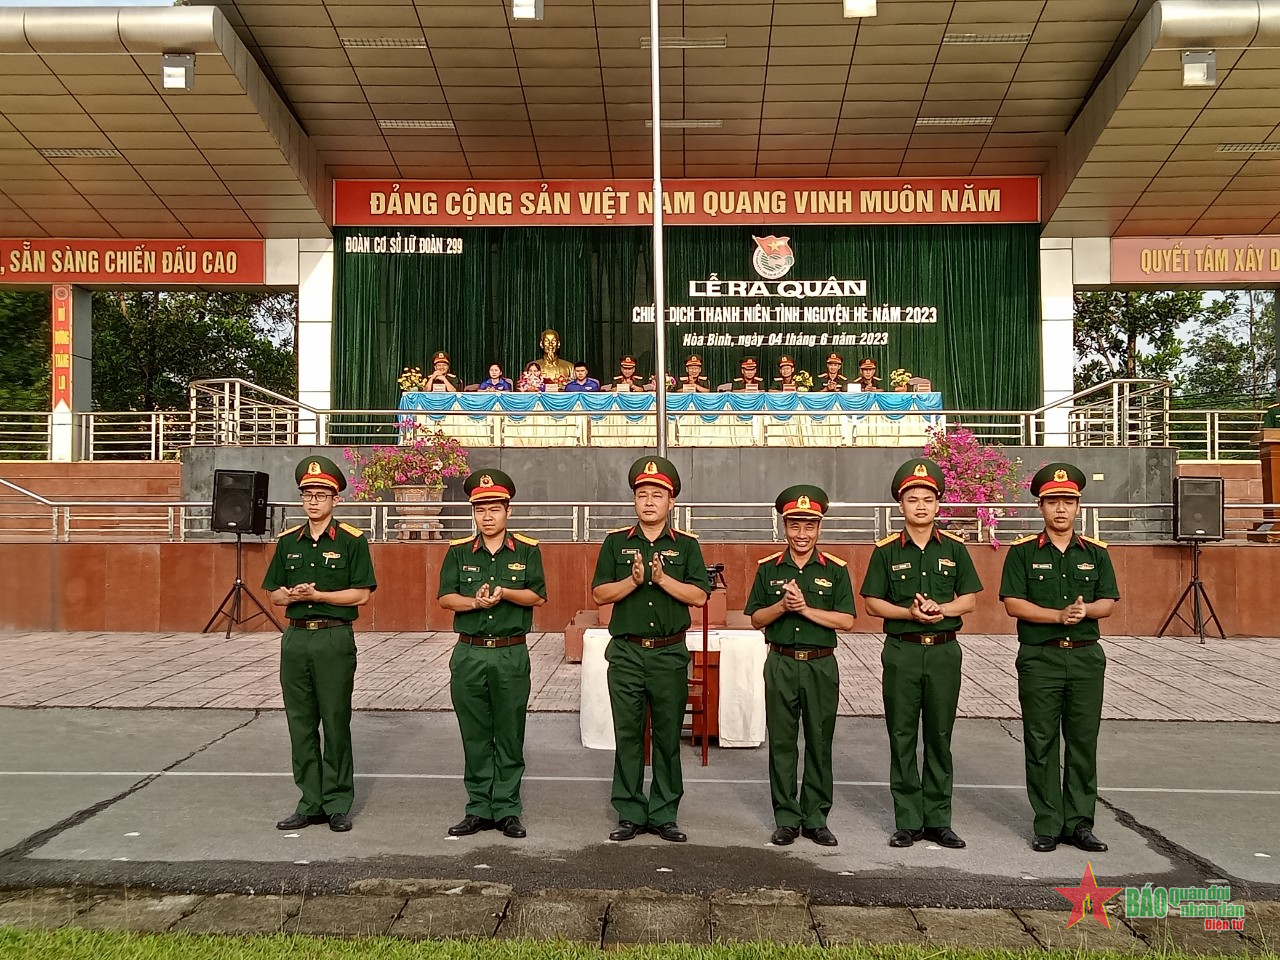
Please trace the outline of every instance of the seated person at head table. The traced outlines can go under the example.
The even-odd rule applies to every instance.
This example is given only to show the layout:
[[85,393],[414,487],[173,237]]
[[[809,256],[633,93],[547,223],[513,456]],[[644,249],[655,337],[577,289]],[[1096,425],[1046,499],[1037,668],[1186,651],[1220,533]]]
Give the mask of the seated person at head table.
[[740,370],[741,376],[733,380],[730,387],[731,391],[756,391],[766,389],[764,382],[758,375],[758,362],[755,357],[747,356],[740,361]]
[[839,354],[832,352],[826,359],[826,372],[819,375],[820,390],[831,392],[844,392],[849,379],[841,373],[843,362],[842,358]]
[[615,376],[610,389],[616,392],[641,392],[645,389],[642,382],[636,375],[637,364],[634,356],[627,354],[619,359],[619,375]]
[[433,370],[424,377],[422,390],[428,392],[457,392],[460,388],[460,381],[450,370],[450,357],[445,351],[439,351],[432,356]]
[[487,378],[479,383],[477,389],[483,391],[513,392],[514,388],[512,381],[505,377],[501,364],[494,362],[489,365]]
[[699,393],[710,392],[708,378],[702,375],[703,364],[699,355],[690,355],[685,362],[685,375],[678,380],[676,389],[682,392],[694,392]]
[[779,376],[773,379],[774,385],[772,389],[784,391],[797,391],[797,386],[795,379],[795,361],[788,355],[784,355],[778,359],[778,368]]
[[589,376],[589,369],[585,362],[579,361],[573,365],[573,376],[563,387],[564,392],[598,392],[601,388],[600,382],[596,379]]
[[882,391],[880,384],[881,379],[876,375],[877,365],[875,361],[867,356],[859,361],[859,378],[852,382],[864,392],[878,392]]
[[530,362],[526,366],[517,384],[516,392],[544,392],[544,381],[541,368],[537,362]]

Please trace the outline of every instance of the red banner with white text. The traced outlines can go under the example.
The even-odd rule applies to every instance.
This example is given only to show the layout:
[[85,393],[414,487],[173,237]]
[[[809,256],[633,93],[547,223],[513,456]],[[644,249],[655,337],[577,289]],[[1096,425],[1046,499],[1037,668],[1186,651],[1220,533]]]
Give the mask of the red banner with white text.
[[25,283],[120,284],[153,284],[157,286],[262,284],[264,280],[265,248],[263,240],[178,240],[40,239],[0,238],[0,285]]

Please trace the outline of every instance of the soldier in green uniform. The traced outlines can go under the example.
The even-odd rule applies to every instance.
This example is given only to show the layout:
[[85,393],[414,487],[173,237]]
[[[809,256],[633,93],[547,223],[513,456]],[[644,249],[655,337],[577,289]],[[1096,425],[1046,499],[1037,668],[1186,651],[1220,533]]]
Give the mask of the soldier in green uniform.
[[[1011,543],[1003,568],[1000,596],[1009,615],[1016,618],[1019,646],[1016,662],[1023,722],[1027,791],[1034,813],[1034,851],[1050,852],[1062,841],[1089,852],[1104,852],[1108,847],[1093,834],[1097,790],[1096,755],[1101,716],[1106,659],[1100,640],[1099,621],[1110,616],[1120,595],[1106,545],[1073,531],[1086,476],[1068,463],[1051,463],[1035,473],[1030,486],[1046,525],[1042,532]],[[1061,765],[1059,761],[1060,740],[1066,743]]]
[[447,352],[439,351],[432,356],[433,370],[424,379],[422,390],[429,392],[437,391],[458,392],[461,388],[461,381],[450,369],[450,358]]
[[1264,411],[1261,426],[1264,429],[1270,429],[1280,427],[1280,401],[1269,405]]
[[[962,539],[935,526],[940,497],[945,491],[945,477],[936,462],[914,458],[899,467],[890,488],[904,518],[905,528],[876,542],[861,589],[868,614],[883,618],[886,637],[882,653],[882,693],[890,746],[890,783],[896,827],[888,842],[891,847],[907,847],[922,839],[956,850],[966,845],[951,827],[953,772],[951,744],[961,682],[962,651],[957,636],[964,615],[973,612],[982,585]],[[923,728],[923,782],[917,760],[917,742]]]
[[447,831],[454,836],[466,836],[495,827],[511,838],[525,838],[520,787],[524,768],[524,738],[530,687],[530,662],[525,638],[532,626],[532,608],[546,602],[546,587],[540,550],[536,540],[507,530],[515,483],[506,472],[493,469],[472,472],[464,483],[479,533],[452,541],[442,564],[438,598],[443,609],[453,611],[458,640],[450,659],[451,695],[464,746],[464,783],[469,798],[463,819]]
[[[839,695],[839,674],[836,660],[837,632],[851,630],[857,617],[847,562],[817,549],[821,524],[830,500],[820,487],[798,484],[782,491],[774,505],[781,516],[788,548],[760,560],[745,610],[754,628],[763,631],[770,650],[764,667],[766,723],[768,734],[770,787],[776,827],[770,839],[774,845],[790,845],[799,834],[825,847],[839,844],[826,823],[833,799],[832,747]],[[805,744],[803,783],[797,796],[798,736],[802,728]]]
[[[687,696],[689,652],[684,639],[691,622],[689,608],[705,605],[712,587],[699,543],[694,536],[671,526],[669,516],[682,485],[675,465],[663,457],[651,456],[638,459],[628,472],[638,523],[611,532],[602,543],[592,583],[594,603],[614,605],[609,625],[611,639],[606,651],[609,691],[615,737],[612,804],[620,819],[609,840],[628,841],[647,829],[667,841],[684,842],[688,836],[677,827],[678,806],[683,793],[680,741]],[[648,800],[644,793],[644,732],[646,707],[651,717],[652,783]]]
[[354,796],[354,773],[350,726],[357,655],[352,623],[377,586],[367,541],[359,528],[333,520],[332,513],[347,480],[339,466],[324,456],[304,458],[295,471],[307,522],[282,531],[262,584],[273,604],[286,607],[289,624],[282,635],[280,679],[291,744],[293,775],[302,795],[294,814],[275,824],[280,830],[294,830],[325,821],[335,833],[352,829],[350,812]]

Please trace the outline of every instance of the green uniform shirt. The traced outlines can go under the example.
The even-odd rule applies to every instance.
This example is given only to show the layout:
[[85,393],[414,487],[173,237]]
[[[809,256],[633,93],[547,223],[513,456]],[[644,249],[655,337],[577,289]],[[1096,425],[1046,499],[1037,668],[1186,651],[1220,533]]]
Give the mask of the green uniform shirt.
[[[282,531],[277,541],[275,552],[266,572],[262,586],[267,591],[313,582],[318,591],[336,591],[352,588],[366,588],[375,591],[377,586],[367,540],[359,528],[332,520],[318,540],[311,539],[307,523]],[[289,604],[285,610],[289,619],[339,619],[353,621],[358,618],[358,607],[333,605],[319,602],[298,601]]]
[[609,626],[611,636],[665,637],[687,630],[691,624],[690,608],[650,582],[649,565],[654,555],[660,553],[663,559],[664,575],[697,586],[709,596],[712,588],[698,539],[667,524],[655,542],[650,543],[644,536],[638,523],[631,527],[611,532],[602,543],[591,587],[630,578],[634,558],[638,552],[646,568],[645,582],[630,594],[614,604]]
[[[1003,569],[999,598],[1019,598],[1048,609],[1064,609],[1081,596],[1086,603],[1096,600],[1120,598],[1113,568],[1106,546],[1102,542],[1074,534],[1065,552],[1054,546],[1046,532],[1017,540],[1009,546]],[[1020,643],[1035,645],[1058,639],[1077,641],[1100,639],[1100,629],[1097,619],[1086,618],[1073,625],[1032,623],[1019,619],[1016,624]]]
[[1261,426],[1265,429],[1280,427],[1280,404],[1273,404],[1264,410]]
[[[788,549],[760,560],[744,613],[748,616],[780,600],[786,583],[794,579],[801,589],[808,605],[816,609],[838,611],[857,615],[850,576],[845,561],[816,550],[802,569],[796,566]],[[837,635],[834,629],[820,625],[796,612],[788,611],[764,629],[766,641],[775,645],[807,649],[837,646]]]
[[[508,533],[498,551],[492,554],[485,548],[481,534],[452,542],[442,562],[438,598],[451,593],[473,598],[483,584],[488,584],[491,590],[500,586],[506,589],[530,589],[545,601],[546,589],[541,553],[536,540],[517,534]],[[494,607],[454,613],[454,630],[459,633],[487,637],[506,637],[527,634],[532,628],[533,608],[502,600]]]
[[[935,528],[923,550],[916,545],[906,530],[880,540],[871,556],[860,592],[863,597],[872,597],[905,607],[911,606],[917,593],[940,604],[951,601],[959,596],[981,592],[982,586],[967,548],[960,538]],[[910,619],[884,619],[884,630],[890,636],[933,631],[958,631],[963,625],[961,617],[947,617],[934,624],[926,625]]]

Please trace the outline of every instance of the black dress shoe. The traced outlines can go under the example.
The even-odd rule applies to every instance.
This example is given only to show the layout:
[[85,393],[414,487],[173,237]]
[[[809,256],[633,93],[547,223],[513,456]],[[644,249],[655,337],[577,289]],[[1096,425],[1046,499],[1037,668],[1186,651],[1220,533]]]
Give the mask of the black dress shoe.
[[966,842],[953,831],[950,826],[945,827],[926,827],[922,832],[924,839],[938,844],[946,848],[955,849],[961,849],[966,847]]
[[1071,844],[1081,850],[1088,852],[1104,852],[1108,851],[1108,845],[1097,838],[1088,827],[1080,825],[1069,835],[1063,835],[1059,841]]
[[323,814],[311,815],[296,813],[276,823],[276,829],[283,831],[301,829],[313,824],[328,822],[328,816]]
[[889,840],[889,847],[904,848],[912,846],[916,842],[924,838],[924,832],[920,830],[915,830],[897,829],[891,836]]
[[1057,849],[1058,844],[1058,840],[1052,836],[1044,835],[1037,835],[1031,843],[1031,849],[1036,852],[1051,852]]
[[776,846],[786,846],[792,844],[799,835],[801,830],[797,827],[789,826],[778,826],[772,834],[770,839],[770,843]]
[[614,841],[628,841],[634,838],[644,831],[645,827],[630,821],[624,820],[620,820],[616,829],[609,834],[609,840]]
[[494,822],[490,819],[468,814],[461,821],[447,829],[448,835],[460,837],[472,835],[481,831],[493,828]]
[[504,817],[497,821],[497,825],[505,837],[518,839],[527,837],[527,832],[517,815]]
[[834,834],[825,826],[813,828],[803,828],[801,832],[804,837],[820,845],[832,847],[838,845],[838,841]]
[[679,829],[675,822],[670,822],[654,827],[650,828],[652,832],[665,841],[682,843],[687,841],[687,835]]
[[334,832],[347,832],[351,830],[353,826],[353,820],[347,813],[333,813],[328,817],[330,830]]

